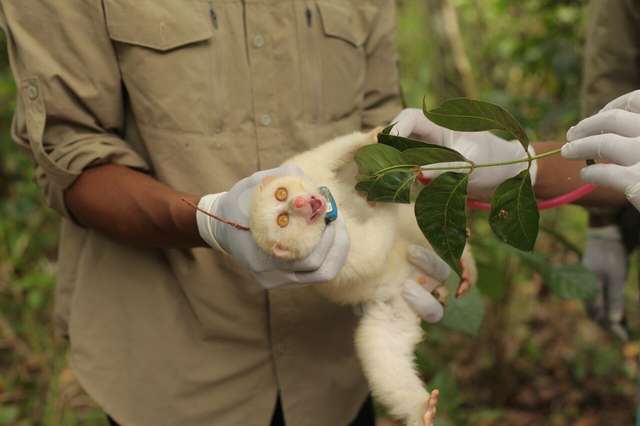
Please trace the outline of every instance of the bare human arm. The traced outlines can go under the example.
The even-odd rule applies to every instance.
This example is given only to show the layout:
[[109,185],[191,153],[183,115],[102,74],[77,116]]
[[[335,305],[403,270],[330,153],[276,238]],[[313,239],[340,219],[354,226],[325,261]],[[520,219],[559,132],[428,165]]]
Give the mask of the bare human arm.
[[[585,184],[580,178],[580,170],[585,167],[585,162],[581,160],[568,160],[556,155],[538,161],[538,169],[535,190],[536,196],[540,199],[548,199],[562,195],[576,189]],[[576,203],[582,206],[596,207],[599,206],[625,206],[628,202],[624,194],[611,189],[600,187]],[[533,144],[537,155],[545,152],[560,148],[564,144],[559,142],[542,142]]]
[[127,167],[111,164],[86,169],[64,193],[65,202],[69,211],[81,225],[97,230],[115,239],[141,247],[164,248],[177,248],[207,246],[200,236],[198,231],[194,209],[182,201],[183,198],[197,205],[200,197],[176,191],[145,174]]

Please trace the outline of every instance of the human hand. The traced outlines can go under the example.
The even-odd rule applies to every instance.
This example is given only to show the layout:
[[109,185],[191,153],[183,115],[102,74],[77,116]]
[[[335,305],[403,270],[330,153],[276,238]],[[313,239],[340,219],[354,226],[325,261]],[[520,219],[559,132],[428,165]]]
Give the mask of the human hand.
[[587,234],[587,242],[583,260],[583,265],[597,276],[599,291],[595,299],[590,302],[588,311],[591,317],[604,328],[610,331],[623,340],[628,340],[628,332],[624,323],[624,288],[628,273],[628,257],[619,228],[614,225],[596,228],[590,228]]
[[625,193],[626,198],[640,211],[640,89],[622,96],[612,101],[596,114],[583,120],[567,132],[567,142],[562,149],[562,156],[568,159],[591,159],[610,162],[615,164],[597,164],[582,168],[581,177],[584,181],[614,188]]
[[[521,145],[516,142],[507,141],[489,132],[459,132],[450,130],[437,125],[426,118],[420,109],[409,108],[402,111],[392,122],[396,123],[391,133],[404,137],[412,136],[430,143],[447,147],[459,152],[466,158],[477,164],[511,161],[521,159],[526,157]],[[491,195],[497,186],[506,180],[515,176],[527,168],[527,162],[496,167],[480,168],[474,170],[470,176],[468,190],[476,197],[485,198]],[[432,179],[443,172],[429,171],[429,168],[467,165],[467,163],[441,163],[441,164],[423,167],[423,178]],[[533,161],[531,171],[532,181],[535,182],[537,163]],[[531,156],[536,155],[531,145],[528,150]]]
[[[340,217],[327,226],[319,243],[308,257],[292,262],[286,262],[270,256],[257,246],[250,232],[238,229],[214,219],[199,210],[197,216],[198,229],[202,239],[211,246],[231,255],[252,272],[260,284],[267,289],[329,281],[335,277],[345,263],[349,248],[349,238],[343,221]],[[295,166],[288,165],[259,172],[239,181],[226,193],[205,195],[199,202],[199,208],[227,221],[246,226],[249,222],[250,210],[253,191],[266,176],[302,176],[303,172]]]
[[415,277],[404,282],[403,295],[405,300],[416,314],[429,323],[436,323],[440,321],[444,314],[444,310],[443,305],[447,296],[446,289],[443,285],[447,280],[451,272],[449,266],[434,252],[428,250],[422,246],[414,245],[410,245],[407,255],[409,262],[417,268]]

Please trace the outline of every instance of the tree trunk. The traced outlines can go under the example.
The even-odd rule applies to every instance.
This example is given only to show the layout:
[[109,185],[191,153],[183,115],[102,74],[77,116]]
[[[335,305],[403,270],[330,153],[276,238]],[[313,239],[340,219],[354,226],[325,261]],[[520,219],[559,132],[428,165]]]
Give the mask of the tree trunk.
[[430,71],[433,77],[432,84],[433,93],[440,100],[448,98],[461,96],[474,98],[478,95],[470,61],[465,50],[456,9],[451,0],[426,0],[428,19],[427,23],[430,29],[432,43],[435,47],[434,52],[436,60],[431,61],[434,68]]

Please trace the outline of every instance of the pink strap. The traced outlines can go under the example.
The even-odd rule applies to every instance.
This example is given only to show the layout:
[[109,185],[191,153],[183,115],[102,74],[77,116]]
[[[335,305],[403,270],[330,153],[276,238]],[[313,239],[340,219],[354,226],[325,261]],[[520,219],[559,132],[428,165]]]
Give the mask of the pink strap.
[[[596,186],[592,184],[586,184],[575,190],[557,197],[538,202],[538,207],[540,210],[544,210],[558,207],[563,205],[572,203],[584,197],[592,192],[596,189]],[[467,199],[467,205],[471,208],[487,211],[491,211],[491,207],[490,203],[471,199]]]

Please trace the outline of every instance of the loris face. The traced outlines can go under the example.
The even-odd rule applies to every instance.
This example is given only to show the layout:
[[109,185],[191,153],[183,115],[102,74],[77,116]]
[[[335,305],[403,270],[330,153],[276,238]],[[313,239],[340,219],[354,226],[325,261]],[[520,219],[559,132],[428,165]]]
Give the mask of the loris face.
[[327,202],[312,183],[302,177],[290,176],[283,177],[266,177],[256,189],[253,195],[250,222],[251,232],[258,246],[269,254],[285,260],[296,260],[308,256],[320,240],[326,225],[324,215],[327,209]]

